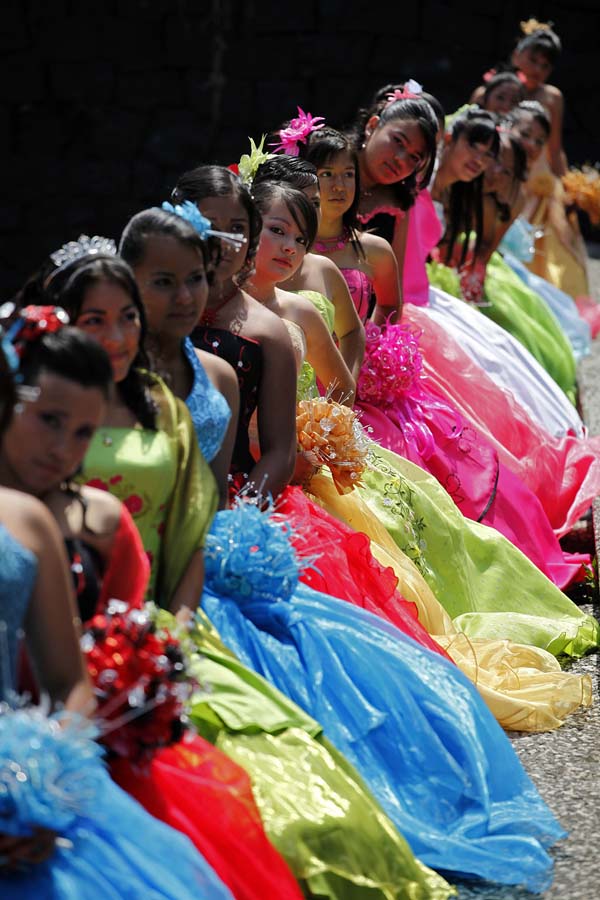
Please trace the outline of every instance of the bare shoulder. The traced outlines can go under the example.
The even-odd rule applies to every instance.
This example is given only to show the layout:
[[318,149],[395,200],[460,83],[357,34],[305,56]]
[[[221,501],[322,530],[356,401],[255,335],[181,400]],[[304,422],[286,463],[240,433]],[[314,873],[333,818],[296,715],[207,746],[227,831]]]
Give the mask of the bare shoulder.
[[110,492],[87,486],[81,486],[81,495],[86,504],[86,524],[94,533],[107,536],[115,533],[119,525],[122,512],[122,503]]
[[541,102],[551,111],[560,107],[563,103],[563,95],[559,88],[553,85],[545,84],[542,90],[543,92]]
[[299,294],[282,289],[276,288],[277,299],[280,303],[299,309],[299,310],[307,308],[314,308],[312,303],[305,297]]
[[389,242],[384,238],[372,233],[365,233],[361,238],[361,244],[370,263],[376,262],[381,259],[386,258],[393,254],[393,250]]
[[224,359],[214,354],[202,350],[196,349],[196,354],[212,384],[222,393],[225,386],[237,386],[237,376],[232,366]]
[[49,542],[55,542],[58,534],[58,528],[51,513],[41,501],[29,495],[7,488],[0,488],[0,521],[11,534],[25,547],[38,555]]
[[327,257],[310,252],[305,256],[305,264],[308,263],[313,271],[318,272],[324,275],[327,275],[334,271],[338,271],[338,267],[332,260]]
[[[252,323],[251,336],[262,342],[282,341],[287,344],[289,340],[287,329],[277,314],[266,308],[259,302],[248,295],[249,304],[249,310],[252,317]],[[286,292],[282,292],[297,299],[297,295]]]

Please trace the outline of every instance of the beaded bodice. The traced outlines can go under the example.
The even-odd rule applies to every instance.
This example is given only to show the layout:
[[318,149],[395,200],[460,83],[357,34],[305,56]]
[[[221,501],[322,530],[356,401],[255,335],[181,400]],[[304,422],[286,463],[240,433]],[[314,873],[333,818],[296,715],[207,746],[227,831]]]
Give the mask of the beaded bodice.
[[0,698],[4,698],[7,691],[15,689],[16,659],[20,630],[22,626],[37,572],[37,561],[33,553],[21,545],[4,526],[0,524],[0,625],[6,637],[0,642],[0,656],[7,661],[0,668]]
[[231,473],[249,473],[254,466],[254,459],[250,451],[249,434],[250,421],[258,402],[258,395],[262,377],[262,348],[258,341],[221,329],[208,326],[200,326],[192,333],[192,341],[196,347],[225,359],[235,369],[240,390],[240,407],[236,437],[232,458]]
[[354,304],[360,319],[364,324],[368,317],[371,309],[372,291],[372,279],[364,272],[358,269],[348,268],[341,268],[341,272],[347,284]]
[[228,404],[223,396],[212,384],[194,349],[194,345],[190,339],[186,338],[183,346],[184,352],[193,370],[194,378],[192,389],[186,401],[192,420],[202,454],[208,462],[212,461],[217,454],[223,441],[231,415]]

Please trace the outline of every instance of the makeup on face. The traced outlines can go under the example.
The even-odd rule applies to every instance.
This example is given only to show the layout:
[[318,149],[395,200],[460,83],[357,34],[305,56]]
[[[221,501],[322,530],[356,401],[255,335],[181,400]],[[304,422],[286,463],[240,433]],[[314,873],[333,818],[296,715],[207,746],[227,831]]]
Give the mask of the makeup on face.
[[144,304],[149,331],[157,335],[164,334],[176,338],[182,338],[190,334],[204,311],[208,296],[208,284],[202,254],[198,248],[188,245],[171,235],[156,234],[148,236],[143,257],[133,269]]
[[111,281],[99,281],[86,291],[75,325],[100,343],[110,357],[115,383],[121,382],[126,376],[138,352],[141,329],[140,313],[132,298],[123,287]]
[[102,423],[106,409],[105,397],[98,387],[86,387],[52,372],[41,370],[36,386],[37,394],[34,400],[20,404],[3,438],[1,455],[4,468],[17,488],[39,496],[57,487],[72,476],[81,464],[95,431]]
[[420,125],[414,120],[394,119],[383,124],[377,116],[371,118],[367,124],[366,139],[364,150],[364,164],[367,176],[373,184],[393,184],[403,180],[426,165],[426,144]]
[[[230,234],[238,234],[245,237],[248,242],[250,232],[248,214],[241,201],[233,195],[224,196],[210,196],[198,201],[197,205],[202,215],[209,219],[214,229]],[[248,243],[242,244],[238,249],[226,242],[222,242],[219,262],[215,272],[215,280],[224,282],[230,279],[239,272],[245,262],[248,251]]]
[[284,200],[275,200],[263,214],[263,226],[255,262],[256,275],[278,283],[291,277],[300,266],[307,251],[306,237],[300,229]]

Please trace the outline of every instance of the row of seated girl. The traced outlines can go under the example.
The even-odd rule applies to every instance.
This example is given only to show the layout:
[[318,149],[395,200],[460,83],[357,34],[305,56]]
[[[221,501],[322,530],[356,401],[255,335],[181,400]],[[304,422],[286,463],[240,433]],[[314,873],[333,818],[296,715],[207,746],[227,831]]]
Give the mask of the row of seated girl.
[[[456,339],[401,293],[406,272],[422,279],[431,237],[426,186],[438,157],[436,108],[410,85],[384,90],[352,139],[307,117],[280,130],[282,148],[303,154],[240,163],[240,176],[218,166],[203,166],[180,177],[168,204],[138,213],[125,227],[119,243],[83,237],[57,250],[4,313],[1,463],[3,569],[0,594],[10,650],[1,685],[46,692],[63,713],[49,717],[7,707],[2,716],[29,736],[27,755],[4,738],[4,754],[27,778],[13,778],[2,851],[6,897],[48,888],[45,896],[212,896],[447,897],[464,876],[543,889],[552,876],[548,848],[563,832],[525,773],[501,729],[552,729],[591,698],[590,680],[563,672],[556,657],[580,655],[598,646],[598,624],[562,594],[586,560],[563,555],[557,539],[588,506],[597,480],[597,447],[580,436],[548,433],[527,407],[478,366],[476,391],[461,392],[475,364]],[[439,154],[439,184],[476,183],[482,199],[484,174],[500,152],[500,135],[488,114],[468,112],[456,119]],[[89,780],[62,805],[41,816],[26,788],[43,739],[51,760],[84,759]],[[500,384],[510,360],[523,359],[524,378],[553,398],[561,388],[509,341],[497,353]],[[81,721],[97,715],[113,776],[148,812],[109,781]],[[166,686],[178,639],[186,659],[188,691],[176,703]],[[452,246],[477,206],[446,204]],[[509,205],[516,177],[496,172],[494,208]],[[364,224],[393,225],[392,241],[359,230],[357,213]],[[450,360],[433,377],[433,350]],[[82,623],[87,671],[76,643]],[[18,649],[19,629],[25,629],[27,652]],[[437,306],[457,304],[440,290]],[[356,423],[355,404],[371,437]],[[411,222],[427,226],[411,237]]]

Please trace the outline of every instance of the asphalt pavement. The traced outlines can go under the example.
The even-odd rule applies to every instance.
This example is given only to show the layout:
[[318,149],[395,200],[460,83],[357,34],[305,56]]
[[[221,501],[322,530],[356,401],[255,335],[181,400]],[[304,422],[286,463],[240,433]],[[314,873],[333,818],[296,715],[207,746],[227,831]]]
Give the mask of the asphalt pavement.
[[[513,887],[503,888],[496,885],[459,885],[459,900],[531,900],[535,897],[542,897],[546,900],[600,900],[600,655],[595,653],[568,665],[570,671],[590,674],[593,680],[594,702],[591,708],[572,715],[558,731],[539,734],[508,734],[523,764],[539,791],[568,833],[568,837],[556,844],[551,853],[554,859],[554,881],[552,887],[541,896]],[[593,345],[591,355],[581,364],[578,379],[581,391],[583,415],[591,434],[600,434],[600,335]],[[600,245],[590,247],[590,281],[592,294],[600,303]],[[600,619],[600,608],[597,595],[581,608]],[[600,539],[600,498],[594,506],[594,523],[597,539]]]

